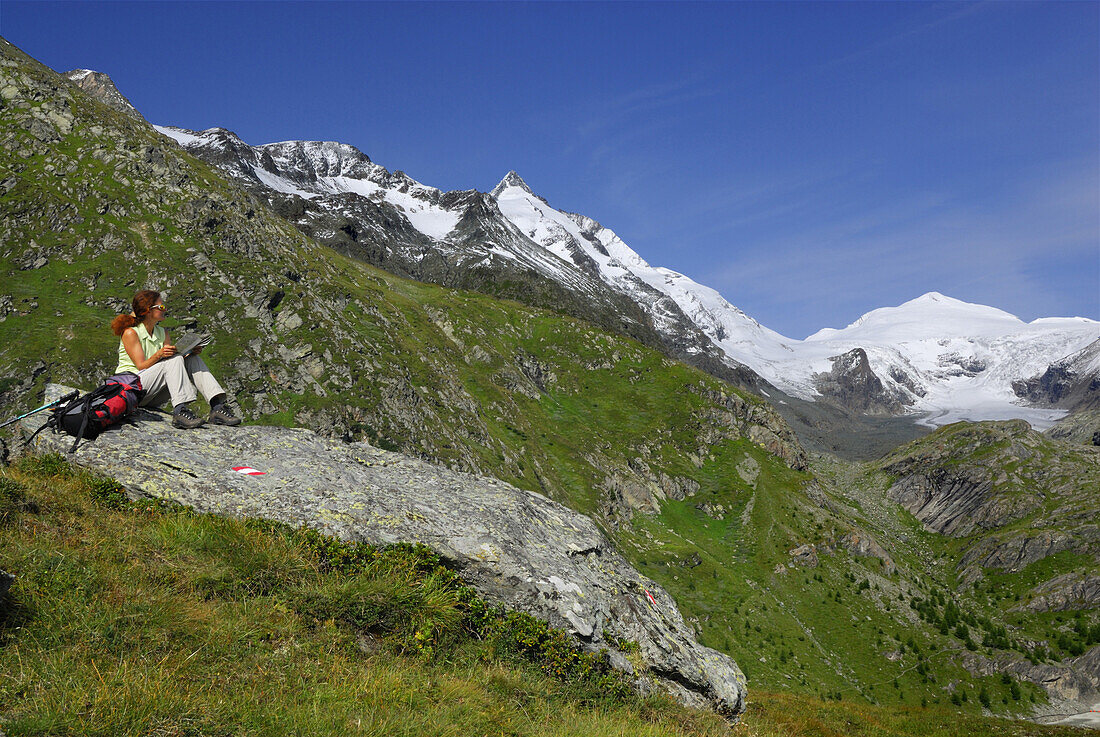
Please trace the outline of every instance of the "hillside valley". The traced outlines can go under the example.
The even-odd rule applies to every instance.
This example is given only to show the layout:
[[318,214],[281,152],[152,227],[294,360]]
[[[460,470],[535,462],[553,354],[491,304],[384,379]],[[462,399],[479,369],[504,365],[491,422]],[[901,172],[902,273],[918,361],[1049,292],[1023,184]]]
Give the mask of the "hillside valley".
[[[694,321],[684,344],[590,272],[566,291],[518,266],[516,282],[479,269],[473,255],[523,231],[497,217],[504,193],[465,193],[462,252],[447,261],[387,196],[341,200],[391,224],[391,229],[325,237],[328,217],[295,200],[267,196],[162,134],[121,103],[110,105],[2,42],[0,106],[0,407],[7,415],[39,405],[47,382],[90,387],[114,370],[117,342],[106,327],[139,287],[161,288],[171,309],[170,327],[210,330],[216,341],[205,354],[252,425],[302,426],[335,441],[361,441],[442,467],[497,479],[587,514],[633,567],[668,590],[697,640],[732,657],[747,677],[750,711],[754,689],[898,709],[943,708],[1013,718],[1067,716],[1100,701],[1097,588],[1100,566],[1098,453],[1084,425],[1070,441],[1038,433],[1018,421],[951,424],[933,431],[892,416],[867,417],[802,399],[773,405],[775,388],[717,350]],[[892,427],[860,463],[820,452],[835,433],[850,432],[845,448],[866,444],[865,430]],[[439,263],[446,279],[407,269],[398,243],[420,244],[423,264]],[[440,213],[418,204],[438,224],[456,193],[438,193]],[[529,246],[530,265],[567,263]],[[438,196],[407,182],[393,185],[432,199]],[[312,232],[299,221],[312,211],[320,224]],[[684,322],[669,300],[667,324]],[[800,438],[786,418],[801,412]],[[1090,396],[1088,383],[1061,396]],[[368,176],[400,178],[371,168]]]

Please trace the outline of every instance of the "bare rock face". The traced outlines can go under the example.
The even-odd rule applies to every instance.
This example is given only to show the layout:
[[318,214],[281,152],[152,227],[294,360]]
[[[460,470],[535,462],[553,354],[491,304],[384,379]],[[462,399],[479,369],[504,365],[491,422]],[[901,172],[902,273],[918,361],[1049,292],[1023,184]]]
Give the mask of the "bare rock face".
[[78,69],[67,72],[63,76],[90,94],[106,104],[142,120],[145,120],[128,99],[120,92],[107,74],[85,69]]
[[[970,584],[983,577],[987,568],[1012,573],[1067,551],[1100,562],[1100,494],[1100,452],[1096,448],[1053,440],[1032,430],[1025,421],[1018,420],[1002,422],[955,423],[899,450],[880,463],[880,468],[894,479],[886,494],[912,513],[930,530],[965,541],[958,564],[962,580]],[[1033,589],[1030,606],[1043,611],[1081,608],[1081,602],[1096,601],[1096,583],[1055,576]]]
[[1047,430],[1046,434],[1051,438],[1075,443],[1100,447],[1100,407],[1093,409],[1082,409],[1074,411],[1069,415]]
[[936,469],[926,473],[913,474],[896,483],[890,490],[891,497],[916,516],[931,529],[942,534],[959,537],[969,534],[978,526],[993,527],[1000,521],[1000,509],[993,504],[992,480],[981,474],[941,469]]
[[1036,597],[1021,609],[1034,612],[1053,611],[1087,610],[1100,608],[1100,576],[1069,573],[1051,580],[1036,589]]
[[[1022,420],[977,424],[954,433],[940,432],[943,442],[929,441],[885,464],[882,469],[898,479],[887,493],[934,531],[953,537],[962,537],[981,529],[993,529],[1025,516],[1041,505],[1041,497],[1035,494],[1011,493],[1002,487],[1017,486],[1007,475],[1000,479],[997,469],[1012,461],[1031,460],[1036,456],[1042,438]],[[1032,480],[1020,478],[1020,486]],[[995,455],[997,462],[990,462]]]
[[[698,644],[669,594],[631,567],[590,519],[535,493],[520,490],[496,480],[451,471],[362,443],[340,443],[307,430],[257,426],[232,428],[209,426],[187,432],[173,429],[165,415],[143,412],[137,425],[123,425],[79,446],[70,461],[117,479],[132,498],[149,497],[175,501],[200,511],[308,526],[341,539],[379,544],[418,542],[429,545],[451,563],[487,600],[532,614],[572,633],[584,647],[608,649],[614,666],[632,675],[639,690],[663,689],[690,706],[711,708],[733,719],[744,710],[745,678],[731,657]],[[34,440],[39,451],[66,451],[72,438],[44,433]],[[620,640],[634,641],[641,647],[632,665],[614,644]],[[264,475],[245,475],[233,469],[242,466],[262,471]]]
[[817,373],[814,377],[815,388],[826,398],[849,410],[872,415],[891,415],[900,413],[912,401],[894,394],[885,387],[880,378],[872,371],[865,349],[855,348],[845,353],[831,358],[833,365],[829,373]]
[[963,537],[981,530],[993,530],[1048,510],[1038,521],[1045,521],[1051,514],[1072,516],[1073,504],[1083,511],[1096,503],[1094,480],[1100,472],[1100,457],[1094,449],[1076,447],[1048,439],[1031,429],[1023,419],[1002,422],[960,423],[942,429],[886,458],[880,468],[896,479],[887,493],[934,531],[954,537]]
[[1100,645],[1087,651],[1082,655],[1055,663],[1033,664],[1018,655],[1004,654],[991,658],[975,653],[965,653],[962,657],[962,664],[971,673],[981,676],[993,676],[1007,673],[1017,678],[1040,685],[1057,704],[1058,717],[1063,717],[1068,713],[1089,711],[1100,697]]
[[1077,353],[1049,365],[1045,371],[1031,378],[1014,381],[1012,386],[1016,395],[1034,405],[1060,407],[1073,410],[1100,409],[1100,338]]

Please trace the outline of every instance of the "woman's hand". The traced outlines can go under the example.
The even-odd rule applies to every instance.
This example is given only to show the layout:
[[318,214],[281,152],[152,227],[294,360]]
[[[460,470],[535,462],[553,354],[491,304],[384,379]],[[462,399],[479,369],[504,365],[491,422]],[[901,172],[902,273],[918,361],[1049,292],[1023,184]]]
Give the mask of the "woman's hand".
[[154,354],[158,361],[160,360],[172,357],[176,354],[176,348],[174,345],[166,344]]

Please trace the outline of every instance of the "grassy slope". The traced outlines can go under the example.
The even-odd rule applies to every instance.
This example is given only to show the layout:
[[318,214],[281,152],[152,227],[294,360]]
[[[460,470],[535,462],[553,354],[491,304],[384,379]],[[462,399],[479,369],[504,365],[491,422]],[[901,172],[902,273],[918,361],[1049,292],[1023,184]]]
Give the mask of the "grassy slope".
[[[882,468],[914,456],[934,459],[933,468],[984,469],[993,480],[993,495],[1005,508],[1019,510],[1013,519],[994,529],[956,538],[922,534],[923,545],[915,551],[918,564],[928,564],[933,560],[951,561],[956,565],[945,568],[939,578],[941,586],[958,591],[975,610],[1009,626],[1013,638],[1030,652],[1040,648],[1056,659],[1081,654],[1081,648],[1100,643],[1100,638],[1082,639],[1072,629],[1079,619],[1092,628],[1100,624],[1100,613],[1072,608],[1066,612],[1033,612],[1023,609],[1035,598],[1038,586],[1066,573],[1100,576],[1100,551],[1066,550],[1018,568],[1003,569],[959,565],[974,550],[984,550],[1019,539],[1044,535],[1075,534],[1082,540],[1095,531],[1100,514],[1100,455],[1091,447],[1050,439],[1017,422],[959,423],[946,427],[887,456],[875,465]],[[872,487],[884,491],[890,479],[878,474]]]
[[[507,649],[457,632],[444,648],[415,655],[413,628],[394,623],[440,617],[438,597],[401,595],[431,587],[424,572],[404,566],[400,557],[385,559],[365,572],[331,570],[317,552],[286,531],[154,506],[114,503],[105,482],[46,459],[29,459],[0,473],[0,568],[20,571],[10,599],[0,605],[0,720],[9,735],[69,734],[98,735],[151,734],[182,735],[325,734],[410,735],[728,735],[728,727],[715,716],[687,711],[662,698],[612,697],[579,678],[555,679]],[[938,709],[887,709],[758,692],[737,735],[1042,735],[1075,734],[1068,730],[965,716]],[[376,617],[368,635],[326,607],[345,591],[374,592],[364,598],[375,603],[398,600],[396,618]]]
[[[920,455],[935,444],[946,445],[952,463],[992,463],[1008,476],[997,492],[1010,500],[1036,489],[1011,480],[1042,475],[1047,496],[1034,512],[997,530],[954,540],[929,531],[885,495],[891,480],[879,467],[887,463],[849,464],[823,455],[814,459],[818,491],[805,478],[750,447],[731,445],[712,469],[731,471],[695,497],[665,504],[657,518],[638,517],[625,545],[641,569],[670,589],[688,617],[694,617],[703,642],[733,654],[753,686],[882,704],[951,705],[969,712],[980,711],[983,691],[992,713],[1018,716],[1047,701],[1044,691],[1029,683],[1001,677],[975,677],[961,666],[965,658],[975,656],[1029,658],[1035,663],[1071,657],[1098,643],[1100,616],[1093,610],[1033,614],[1022,610],[1036,585],[1066,571],[1095,574],[1100,568],[1094,556],[1063,552],[1016,571],[984,570],[974,585],[964,582],[959,562],[971,547],[1019,533],[1095,524],[1098,503],[1095,461],[1076,456],[1095,452],[1051,442],[1031,432],[1032,460],[1021,464],[998,459],[988,447],[953,447],[959,434],[996,435],[997,427],[960,425],[946,428],[897,452]],[[869,533],[886,547],[895,573],[879,557],[854,555],[837,542],[850,532]],[[814,568],[796,564],[788,552],[803,544],[817,545],[818,563]],[[751,456],[760,468],[754,487],[735,472]],[[725,506],[724,519],[706,514],[707,504]]]

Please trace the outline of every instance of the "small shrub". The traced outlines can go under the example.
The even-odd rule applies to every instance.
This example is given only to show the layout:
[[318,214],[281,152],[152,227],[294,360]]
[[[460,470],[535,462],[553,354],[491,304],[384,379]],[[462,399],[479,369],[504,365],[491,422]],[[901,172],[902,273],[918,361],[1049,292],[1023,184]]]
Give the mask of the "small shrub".
[[88,473],[84,481],[85,486],[92,499],[99,504],[111,509],[123,509],[130,503],[123,487],[116,481],[106,477]]
[[26,497],[26,487],[21,483],[8,477],[0,477],[0,527],[10,524],[23,509],[23,505]]
[[[391,637],[399,648],[429,658],[465,634],[484,641],[500,655],[519,656],[537,663],[544,672],[559,678],[587,683],[598,692],[614,698],[625,698],[631,691],[626,679],[612,669],[605,650],[598,654],[587,653],[569,635],[526,613],[506,611],[503,607],[489,605],[453,571],[447,568],[439,555],[423,544],[398,544],[380,548],[368,544],[344,542],[304,528],[295,533],[299,544],[315,556],[322,570],[335,570],[352,577],[321,588],[314,588],[295,600],[295,609],[321,620],[335,620]],[[622,639],[615,644],[626,653],[639,650],[638,644]]]
[[24,473],[54,478],[71,478],[76,474],[73,468],[64,457],[56,453],[41,455],[25,455],[17,462],[16,467]]

